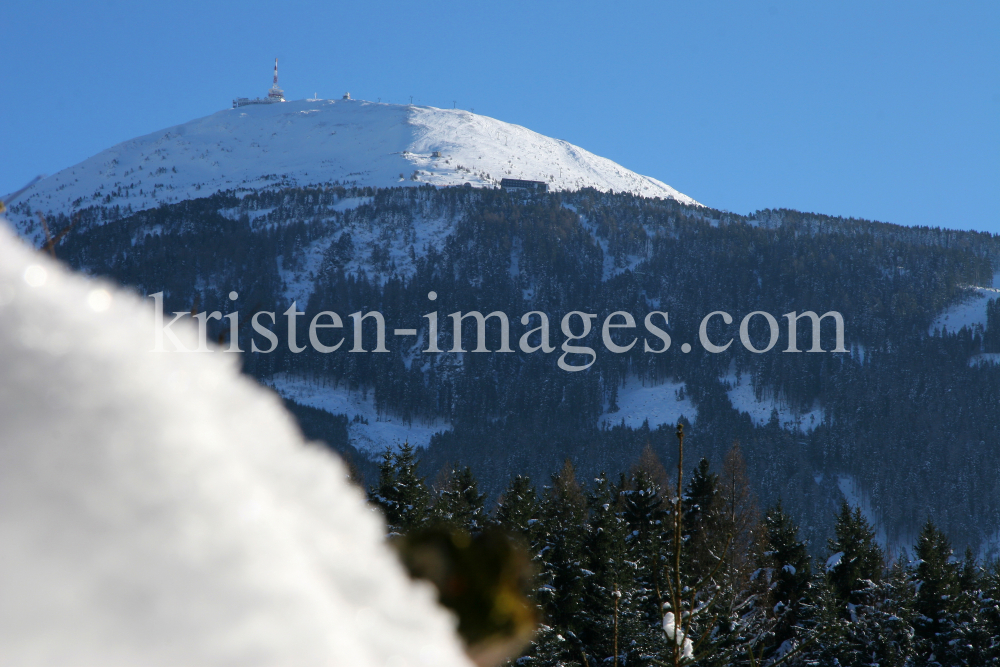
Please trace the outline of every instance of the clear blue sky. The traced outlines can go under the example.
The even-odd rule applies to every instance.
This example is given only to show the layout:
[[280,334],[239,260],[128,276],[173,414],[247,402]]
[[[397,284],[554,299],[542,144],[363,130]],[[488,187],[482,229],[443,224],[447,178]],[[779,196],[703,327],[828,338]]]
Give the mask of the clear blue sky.
[[38,173],[52,174],[116,143],[228,107],[235,96],[263,94],[269,85],[273,57],[280,57],[281,82],[289,99],[343,95],[366,99],[465,108],[566,140],[665,182],[708,205],[741,213],[780,207],[917,225],[1000,231],[1000,3],[744,2],[523,2],[187,2],[104,1],[82,2],[8,2],[0,24],[4,100],[0,104],[0,192],[12,192]]

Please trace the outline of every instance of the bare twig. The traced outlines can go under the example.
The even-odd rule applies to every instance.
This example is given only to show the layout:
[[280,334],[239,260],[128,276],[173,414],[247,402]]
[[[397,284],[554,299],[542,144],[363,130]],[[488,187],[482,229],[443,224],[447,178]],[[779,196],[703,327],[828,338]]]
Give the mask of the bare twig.
[[46,237],[46,243],[40,249],[48,253],[54,258],[56,257],[55,250],[55,246],[65,237],[78,221],[80,216],[79,212],[72,218],[70,223],[54,237],[51,234],[44,215],[39,210],[38,216]]

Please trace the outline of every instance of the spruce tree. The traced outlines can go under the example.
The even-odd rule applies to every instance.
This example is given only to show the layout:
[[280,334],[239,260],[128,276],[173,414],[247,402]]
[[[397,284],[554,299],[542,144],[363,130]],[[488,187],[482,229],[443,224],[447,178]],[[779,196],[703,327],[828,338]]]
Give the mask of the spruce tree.
[[618,656],[620,662],[627,651],[626,637],[633,636],[639,629],[635,627],[634,616],[630,613],[633,572],[627,557],[625,540],[627,527],[620,513],[620,487],[612,484],[603,473],[587,497],[590,514],[587,533],[584,539],[584,579],[580,634],[588,655],[597,665]]
[[662,631],[663,605],[667,598],[666,568],[670,542],[668,522],[670,515],[664,504],[660,487],[645,468],[640,467],[634,471],[621,495],[622,515],[627,531],[626,545],[628,558],[634,571],[634,584],[630,599],[630,612],[640,629],[630,648],[629,654],[633,662],[643,656],[660,654],[666,646]]
[[728,548],[726,542],[727,536],[722,534],[721,499],[718,488],[718,475],[711,472],[708,460],[702,457],[685,489],[683,514],[684,562],[686,575],[694,580],[702,579],[715,569],[724,549]]
[[539,531],[540,506],[535,488],[529,478],[521,475],[516,475],[498,498],[492,521],[495,525],[513,535],[522,538],[533,554]]
[[555,664],[559,661],[580,661],[583,647],[578,635],[581,625],[582,597],[584,581],[583,552],[583,540],[586,530],[586,499],[576,479],[574,465],[567,459],[562,469],[551,477],[551,486],[546,488],[541,507],[542,523],[539,539],[540,551],[544,558],[544,566],[539,576],[540,585],[536,593],[545,613],[545,624],[554,629],[553,641],[547,644],[556,653],[547,657]]
[[953,557],[953,552],[948,539],[929,519],[919,534],[915,548],[917,563],[914,573],[915,605],[915,625],[919,651],[929,665],[941,665],[960,664],[961,654],[965,652],[958,620],[960,610],[958,605],[961,592],[960,583],[960,567]]
[[772,638],[772,654],[776,651],[780,654],[789,648],[794,640],[802,636],[800,623],[803,615],[803,604],[810,592],[812,579],[811,562],[806,543],[798,538],[798,528],[784,511],[780,502],[766,513],[764,521],[765,539],[764,565],[766,569],[765,575],[768,581],[767,604],[773,615]]
[[484,501],[487,495],[478,493],[478,484],[471,469],[467,466],[460,470],[452,469],[448,475],[439,493],[433,508],[433,518],[451,526],[474,534],[483,531],[485,519]]
[[[856,605],[865,601],[866,595],[881,578],[884,565],[884,556],[882,550],[874,540],[875,534],[872,527],[857,508],[852,511],[848,503],[844,502],[836,519],[834,539],[828,541],[829,556],[826,573],[834,594],[843,604]],[[848,608],[844,607],[844,613],[848,613]]]
[[390,533],[401,534],[425,524],[429,516],[429,507],[430,493],[423,479],[417,473],[417,464],[413,448],[405,442],[396,453],[388,449],[384,452],[380,466],[379,481],[377,486],[370,489],[370,500],[381,509],[386,519]]

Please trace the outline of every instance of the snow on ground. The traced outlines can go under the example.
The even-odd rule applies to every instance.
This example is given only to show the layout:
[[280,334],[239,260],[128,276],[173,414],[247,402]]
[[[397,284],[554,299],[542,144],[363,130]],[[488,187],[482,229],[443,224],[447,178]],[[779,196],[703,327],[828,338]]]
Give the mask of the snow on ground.
[[660,385],[644,384],[638,378],[630,377],[618,391],[618,412],[606,413],[601,418],[601,423],[611,427],[621,424],[622,420],[631,428],[639,428],[647,419],[651,428],[656,428],[663,424],[676,425],[681,415],[694,424],[698,410],[688,397],[679,398],[679,394],[684,388],[684,382],[667,381]]
[[838,476],[838,487],[850,507],[860,509],[862,514],[875,531],[875,540],[883,547],[887,547],[887,537],[882,522],[877,518],[867,495],[863,490],[860,484],[853,476],[842,474]]
[[[24,246],[0,223],[0,564],[0,649],[4,664],[89,665],[350,665],[354,667],[393,665],[468,666],[449,614],[436,605],[430,587],[411,582],[385,542],[385,526],[346,479],[346,468],[323,448],[305,443],[277,397],[242,375],[225,353],[153,353],[155,322],[151,305],[111,285],[69,273],[60,264]],[[196,347],[196,328],[172,327],[187,347]]]
[[[608,251],[609,245],[607,239],[597,234],[597,225],[590,221],[587,216],[578,213],[578,218],[583,228],[589,232],[603,252],[602,280],[606,281],[629,270],[634,271],[639,264],[651,257],[652,246],[648,244],[648,252],[641,255],[628,255],[624,257],[622,265],[618,264],[614,255]],[[576,212],[576,208],[565,204],[562,206]],[[650,236],[656,236],[652,232]]]
[[969,360],[969,366],[971,367],[987,365],[1000,365],[1000,353],[982,353],[971,356]]
[[1000,529],[985,537],[980,545],[978,553],[976,557],[981,562],[989,562],[1000,559]]
[[950,306],[937,316],[929,329],[929,334],[933,335],[936,330],[948,331],[952,333],[958,332],[963,326],[971,329],[978,326],[981,330],[986,328],[986,306],[989,300],[1000,298],[1000,271],[993,276],[992,287],[977,286],[972,288],[972,293],[960,302]]
[[296,302],[300,309],[305,308],[311,295],[315,288],[317,276],[322,266],[324,255],[333,239],[328,237],[314,241],[300,251],[297,263],[298,267],[294,269],[285,266],[285,259],[283,255],[277,258],[278,272],[285,285],[285,293],[286,303]]
[[748,375],[742,374],[738,381],[735,372],[722,379],[730,386],[727,392],[732,405],[736,410],[748,414],[755,424],[762,425],[769,423],[773,411],[777,411],[781,427],[808,433],[822,423],[825,415],[824,410],[818,406],[807,412],[801,413],[791,408],[782,400],[766,396],[759,400],[755,396],[754,388]]
[[377,247],[388,249],[388,259],[395,268],[395,273],[400,276],[409,277],[415,274],[416,268],[414,260],[426,256],[428,249],[432,248],[440,251],[457,223],[457,218],[444,215],[432,217],[417,215],[406,229],[393,234],[387,234],[386,229],[371,221],[354,222],[345,227],[344,231],[351,234],[352,243],[355,249],[350,261],[345,263],[344,270],[347,274],[357,274],[363,272],[383,281],[387,274],[372,267],[372,251]]
[[866,358],[868,355],[866,345],[856,343],[851,345],[850,355],[852,359],[857,360],[860,365],[864,365]]
[[8,216],[23,235],[41,233],[31,211],[66,213],[98,204],[139,210],[209,195],[222,190],[246,191],[288,185],[309,185],[336,181],[374,187],[415,186],[420,184],[494,186],[504,177],[546,181],[553,190],[574,190],[585,187],[673,199],[689,204],[698,203],[656,179],[643,176],[564,141],[546,137],[525,128],[462,110],[375,103],[356,100],[300,100],[285,103],[226,109],[209,116],[126,141],[36,183],[16,199]]
[[[332,414],[345,414],[351,421],[349,425],[350,444],[373,459],[379,456],[388,447],[395,450],[406,442],[417,448],[427,447],[432,436],[436,433],[450,429],[450,424],[441,421],[430,423],[415,422],[410,424],[389,415],[379,415],[374,406],[373,396],[322,385],[300,377],[278,374],[272,377],[270,384],[279,394],[300,404],[326,411]],[[355,416],[360,417],[364,422],[353,422]]]

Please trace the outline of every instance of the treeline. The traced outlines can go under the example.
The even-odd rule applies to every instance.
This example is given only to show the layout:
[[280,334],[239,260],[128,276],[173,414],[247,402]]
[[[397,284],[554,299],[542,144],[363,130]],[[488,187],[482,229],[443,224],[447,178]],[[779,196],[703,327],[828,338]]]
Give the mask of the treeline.
[[859,510],[844,504],[832,519],[834,537],[829,540],[824,558],[816,561],[780,502],[762,512],[758,508],[738,443],[733,445],[716,471],[704,458],[683,476],[668,472],[652,449],[648,447],[627,473],[581,481],[569,461],[540,488],[525,476],[514,476],[489,512],[470,467],[445,466],[430,484],[420,475],[414,450],[409,445],[383,455],[377,483],[369,487],[369,500],[382,510],[392,534],[405,536],[439,524],[475,535],[498,528],[520,540],[532,559],[536,575],[529,592],[543,621],[530,648],[511,664],[528,666],[739,665],[994,665],[1000,663],[1000,566],[978,564],[970,551],[957,560],[946,535],[927,520],[911,552],[888,554],[876,543],[874,530]]

